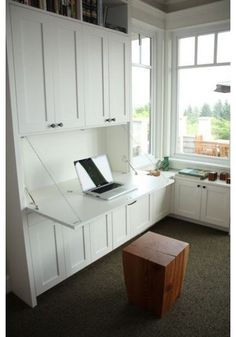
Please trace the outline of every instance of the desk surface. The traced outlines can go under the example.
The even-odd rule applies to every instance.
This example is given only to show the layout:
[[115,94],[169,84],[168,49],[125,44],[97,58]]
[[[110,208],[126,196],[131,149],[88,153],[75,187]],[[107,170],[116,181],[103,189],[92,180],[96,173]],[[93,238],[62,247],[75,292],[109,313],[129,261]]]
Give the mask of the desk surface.
[[153,191],[160,189],[173,183],[175,181],[170,178],[171,174],[169,171],[167,175],[164,171],[159,177],[148,176],[145,172],[141,172],[137,175],[129,174],[114,173],[114,180],[124,183],[132,184],[138,187],[137,189],[121,196],[109,201],[107,201],[83,194],[80,187],[79,181],[76,179],[71,180],[41,189],[33,191],[31,191],[33,197],[38,207],[38,210],[31,204],[27,205],[26,210],[28,212],[34,212],[71,228],[76,229],[77,227],[89,222],[94,219],[115,209],[128,204],[140,197]]

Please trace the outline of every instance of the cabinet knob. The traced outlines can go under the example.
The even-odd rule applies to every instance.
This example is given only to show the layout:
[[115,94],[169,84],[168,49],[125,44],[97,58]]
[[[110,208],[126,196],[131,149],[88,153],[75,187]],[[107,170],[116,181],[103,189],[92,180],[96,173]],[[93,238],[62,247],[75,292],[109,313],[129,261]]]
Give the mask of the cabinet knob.
[[198,189],[201,185],[197,185]]
[[49,125],[48,126],[48,127],[53,128],[57,127],[55,126],[57,125],[53,123]]
[[116,118],[112,118],[109,120],[115,122],[116,120]]
[[203,186],[204,189],[206,189],[206,186]]
[[63,127],[63,123],[61,122],[57,124],[57,126],[62,127]]
[[108,118],[104,120],[106,121],[104,122],[110,122],[111,121],[110,118]]

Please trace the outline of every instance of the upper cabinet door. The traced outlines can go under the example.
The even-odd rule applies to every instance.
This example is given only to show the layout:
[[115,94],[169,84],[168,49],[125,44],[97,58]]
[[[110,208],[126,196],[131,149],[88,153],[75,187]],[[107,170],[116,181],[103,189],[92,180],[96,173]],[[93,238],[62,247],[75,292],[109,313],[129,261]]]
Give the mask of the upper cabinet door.
[[103,30],[87,26],[84,29],[84,69],[85,73],[84,86],[85,110],[86,122],[86,126],[94,126],[105,125],[108,118],[108,81],[108,51],[107,34]]
[[129,121],[129,99],[130,77],[129,75],[131,67],[130,62],[130,44],[129,39],[123,36],[113,33],[109,33],[109,111],[111,123],[123,123]]
[[54,33],[55,45],[54,79],[55,85],[55,121],[56,125],[62,128],[71,128],[85,125],[84,124],[84,113],[83,90],[83,70],[82,47],[82,41],[83,37],[80,23],[72,23],[59,19],[55,19],[54,25],[55,35]]
[[12,6],[11,8],[12,24],[13,48],[13,54],[15,74],[16,97],[18,113],[18,123],[20,133],[24,133],[44,130],[54,119],[53,83],[53,76],[52,67],[53,63],[52,26],[47,16],[40,13],[36,13],[31,10]]

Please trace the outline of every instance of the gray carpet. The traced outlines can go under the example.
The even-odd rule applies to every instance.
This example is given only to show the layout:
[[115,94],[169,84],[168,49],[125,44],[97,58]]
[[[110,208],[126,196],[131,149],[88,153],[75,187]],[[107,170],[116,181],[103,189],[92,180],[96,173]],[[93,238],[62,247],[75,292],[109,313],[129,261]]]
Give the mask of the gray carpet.
[[165,235],[191,243],[191,247],[184,288],[181,296],[168,314],[160,320],[150,313],[131,305],[127,304],[127,300],[123,277],[121,253],[122,247],[111,253],[42,295],[38,299],[38,306],[32,309],[12,294],[7,295],[7,337],[14,337],[130,337],[229,337],[229,281],[230,275],[229,262],[229,236],[223,232],[186,222],[170,218],[166,218],[152,227],[150,230]]

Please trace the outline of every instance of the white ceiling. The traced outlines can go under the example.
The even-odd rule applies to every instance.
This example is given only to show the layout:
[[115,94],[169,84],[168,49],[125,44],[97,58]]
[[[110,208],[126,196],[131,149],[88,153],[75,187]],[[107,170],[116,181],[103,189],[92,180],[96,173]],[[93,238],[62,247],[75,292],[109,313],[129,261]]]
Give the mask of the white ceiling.
[[222,0],[141,0],[141,1],[150,5],[167,13],[176,11],[189,8],[195,7],[201,5],[203,5],[219,1],[224,1]]

